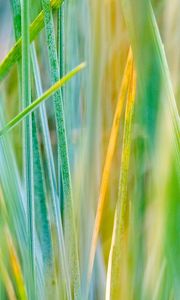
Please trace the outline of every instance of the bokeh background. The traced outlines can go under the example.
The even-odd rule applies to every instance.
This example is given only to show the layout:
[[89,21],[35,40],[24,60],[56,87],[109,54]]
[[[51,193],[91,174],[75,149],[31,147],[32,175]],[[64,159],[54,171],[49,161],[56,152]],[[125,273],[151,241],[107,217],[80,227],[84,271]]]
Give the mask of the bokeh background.
[[[113,119],[119,95],[129,48],[131,45],[137,76],[137,87],[131,136],[131,147],[127,186],[128,214],[125,227],[128,233],[123,257],[119,259],[120,271],[117,276],[115,292],[108,294],[107,285],[111,279],[107,276],[115,215],[118,200],[119,180],[122,164],[123,141],[125,118],[125,106],[120,121],[116,147],[112,162],[99,234],[93,271],[89,288],[89,299],[180,299],[180,166],[179,130],[180,88],[180,2],[176,0],[151,1],[152,11],[148,1],[92,0],[65,0],[63,6],[63,57],[62,74],[66,73],[83,61],[87,62],[85,70],[74,77],[62,88],[69,159],[72,180],[73,204],[80,268],[81,292],[86,294],[89,255],[101,181]],[[6,248],[4,228],[8,229],[13,241],[23,270],[22,251],[19,240],[13,230],[14,221],[9,209],[14,198],[14,189],[19,179],[20,190],[23,198],[24,193],[22,125],[18,125],[8,135],[8,152],[1,146],[0,163],[1,205],[5,205],[6,209],[1,209],[2,218],[1,233],[1,248]],[[0,84],[0,108],[2,117],[1,126],[15,116],[21,109],[21,84],[16,63]],[[15,42],[11,5],[11,1],[0,0],[0,60],[2,61]],[[34,42],[36,50],[43,92],[51,85],[51,79],[45,31],[44,28],[37,36]],[[57,141],[53,102],[52,96],[46,103],[46,108],[56,173],[58,177]],[[53,230],[54,222],[51,211],[51,197],[47,183],[45,199],[49,212],[49,220],[55,252],[55,278],[59,272],[59,257],[56,251],[56,236]],[[37,119],[38,141],[42,159],[42,165],[46,183],[47,162],[41,129]],[[17,289],[6,250],[1,249],[3,260],[16,294]],[[41,1],[30,0],[30,21],[32,22],[42,9]],[[67,299],[60,290],[65,290],[56,281],[52,287],[54,299]],[[59,47],[58,18],[59,10],[53,10],[54,27],[57,47]],[[1,299],[8,297],[7,288],[2,275],[1,282]],[[64,206],[63,185],[59,194],[60,212],[63,216]],[[37,98],[34,78],[31,70],[32,101]],[[38,291],[38,299],[44,299],[42,295],[47,295],[46,286],[42,285],[44,292]],[[13,176],[18,172],[18,180],[14,181],[9,175],[14,167]],[[160,35],[158,40],[156,33],[156,24]],[[16,167],[8,163],[12,160]],[[151,18],[156,22],[152,26]],[[16,215],[21,219],[21,213]]]

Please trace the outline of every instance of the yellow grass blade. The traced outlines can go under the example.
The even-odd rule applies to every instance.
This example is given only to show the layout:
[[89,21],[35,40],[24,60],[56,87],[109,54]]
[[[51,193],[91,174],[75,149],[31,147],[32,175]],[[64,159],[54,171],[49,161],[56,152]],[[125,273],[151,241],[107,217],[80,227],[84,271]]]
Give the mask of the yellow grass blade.
[[[121,261],[122,256],[122,252],[126,256],[127,252],[125,247],[127,236],[127,228],[126,223],[128,213],[128,209],[129,205],[127,197],[127,191],[128,175],[130,155],[131,140],[132,118],[134,108],[134,104],[136,88],[136,76],[134,66],[132,66],[131,77],[128,93],[127,100],[125,116],[124,132],[123,139],[123,145],[121,161],[120,179],[119,186],[119,191],[118,198],[115,215],[114,223],[113,234],[110,252],[108,264],[108,269],[106,291],[106,300],[111,299],[115,300],[122,299],[128,299],[127,295],[121,294],[121,281],[126,284],[127,268],[125,256]],[[128,289],[124,288],[122,290],[128,293]],[[122,271],[125,270],[125,273]],[[123,276],[120,275],[123,273]]]
[[93,268],[94,261],[96,250],[98,237],[105,203],[105,197],[108,185],[109,178],[112,161],[115,149],[118,134],[121,115],[126,96],[128,85],[130,72],[133,58],[132,57],[132,52],[130,48],[129,52],[126,65],[122,82],[121,86],[118,100],[114,117],[110,136],[107,152],[103,171],[98,201],[98,205],[96,215],[91,244],[90,255],[88,274],[88,282],[90,281]]
[[18,257],[9,231],[7,227],[5,230],[5,234],[7,239],[8,248],[10,257],[10,263],[13,273],[19,295],[19,299],[22,300],[27,300],[27,294],[24,281],[22,272]]
[[5,287],[8,297],[9,300],[17,300],[16,296],[12,282],[5,265],[4,266],[4,261],[1,251],[0,254],[0,271],[1,277]]

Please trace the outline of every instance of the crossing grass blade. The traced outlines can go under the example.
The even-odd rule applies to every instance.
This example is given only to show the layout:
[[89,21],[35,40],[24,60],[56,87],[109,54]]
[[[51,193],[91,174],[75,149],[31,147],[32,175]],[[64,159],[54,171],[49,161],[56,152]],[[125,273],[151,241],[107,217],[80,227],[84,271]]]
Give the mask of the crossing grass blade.
[[[52,201],[52,209],[56,232],[58,243],[60,259],[60,263],[62,267],[62,274],[65,279],[68,298],[71,299],[70,281],[69,276],[67,269],[67,264],[65,250],[63,233],[62,222],[60,212],[60,208],[58,204],[59,201],[57,189],[57,183],[55,170],[54,161],[52,150],[50,139],[50,135],[49,131],[47,118],[45,105],[40,106],[40,123],[42,131],[47,161],[47,174],[48,182],[50,189],[50,193]],[[33,45],[31,53],[32,55],[32,60],[34,72],[35,82],[38,96],[41,96],[42,91],[39,68],[36,53],[35,46]],[[52,285],[52,276],[51,272],[53,268],[55,251],[51,248],[51,255],[50,259],[46,260],[45,265],[46,265],[45,270],[49,274],[45,277],[45,281],[48,285],[46,294],[48,295],[49,291],[48,290]],[[44,237],[45,237],[44,249],[46,249],[48,244],[47,236],[45,233]],[[48,255],[48,251],[45,250]]]
[[20,113],[15,117],[0,130],[0,136],[4,135],[6,133],[10,130],[20,122],[33,111],[45,100],[49,98],[52,95],[64,84],[75,75],[84,68],[85,68],[85,63],[82,63],[79,65],[67,74],[61,79],[59,80],[42,95],[28,106]]
[[[20,37],[20,30],[19,32],[20,26],[20,20],[19,13],[18,15],[17,13],[15,22],[16,30],[16,38],[18,38],[18,39],[15,44],[11,49],[3,60],[0,64],[0,82],[6,76],[13,65],[20,59],[22,54],[21,50],[22,46],[22,37]],[[30,42],[31,42],[35,39],[39,32],[43,29],[44,25],[44,13],[45,12],[41,11],[34,21],[31,24],[29,28]],[[53,10],[54,9],[58,9],[58,8],[63,2],[63,0],[51,0],[50,4]],[[19,11],[19,5],[13,4],[18,13],[18,9]],[[18,21],[17,19],[18,16]]]

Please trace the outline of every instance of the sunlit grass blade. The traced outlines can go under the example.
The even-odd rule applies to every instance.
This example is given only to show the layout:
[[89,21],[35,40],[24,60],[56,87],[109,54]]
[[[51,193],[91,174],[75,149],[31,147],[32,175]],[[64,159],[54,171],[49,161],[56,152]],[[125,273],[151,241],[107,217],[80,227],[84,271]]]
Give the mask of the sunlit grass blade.
[[122,254],[124,246],[124,242],[126,233],[126,222],[128,206],[127,190],[129,167],[130,156],[131,142],[132,120],[133,113],[135,97],[136,87],[136,76],[135,71],[133,65],[129,82],[129,86],[127,98],[124,127],[123,142],[121,161],[120,175],[119,188],[118,199],[116,207],[114,222],[113,234],[108,265],[108,272],[106,290],[106,299],[119,299],[121,292],[121,284],[120,286],[121,278],[121,271],[122,267],[121,262]]
[[112,126],[110,136],[107,152],[104,165],[99,195],[96,215],[92,239],[90,253],[89,267],[88,276],[88,281],[90,281],[91,275],[93,268],[94,261],[97,244],[98,237],[104,208],[105,202],[105,198],[108,185],[111,167],[113,158],[119,130],[121,116],[126,97],[127,90],[129,79],[132,63],[132,52],[130,48],[129,52],[122,82],[121,86],[118,100],[115,112]]
[[[22,54],[21,50],[22,46],[22,37],[19,38],[19,35],[19,33],[16,33],[16,37],[20,39],[17,40],[17,41],[0,64],[0,81],[5,77],[11,68],[17,61],[21,56]],[[44,13],[45,12],[41,11],[34,21],[31,24],[29,28],[30,39],[30,43],[31,42],[35,39],[39,32],[43,29],[44,25]],[[51,4],[52,9],[57,9],[63,2],[63,0],[51,0],[50,4]],[[18,9],[18,6],[15,5],[15,8]],[[14,24],[17,24],[17,15],[16,18],[16,23]],[[18,17],[18,22],[20,22],[19,19],[19,14]],[[18,30],[19,32],[19,27]]]
[[[143,90],[145,87],[145,82],[150,71],[151,66],[146,66],[146,69],[143,65],[143,61],[151,54],[153,60],[154,66],[152,66],[151,72],[156,72],[156,97],[152,90],[154,101],[145,109],[152,110],[152,105],[155,101],[157,102],[153,106],[157,108],[155,113],[152,111],[152,113],[157,115],[159,110],[158,110],[160,99],[156,100],[160,97],[159,93],[161,88],[163,88],[163,91],[166,98],[164,105],[168,105],[169,109],[170,122],[172,122],[174,127],[172,134],[176,139],[178,162],[180,163],[179,153],[180,151],[180,141],[179,137],[180,133],[180,120],[176,102],[174,95],[171,81],[166,57],[163,44],[151,4],[149,0],[145,2],[138,0],[136,7],[142,7],[144,14],[142,15],[140,11],[138,13],[138,17],[134,19],[134,13],[135,3],[130,0],[126,1],[122,0],[122,5],[130,36],[134,50],[137,63],[138,70],[141,74],[142,79],[141,86]],[[146,54],[141,55],[140,47],[146,40],[147,36],[149,37],[149,41],[146,45],[148,50]],[[138,39],[139,43],[137,45],[137,39],[135,39],[136,33],[137,31],[139,36],[141,33],[141,37],[142,38]],[[155,90],[155,86],[152,86],[153,82],[147,89]],[[155,121],[152,130],[153,130],[156,123]],[[140,22],[136,21],[140,18]],[[144,104],[146,106],[146,100]]]
[[[124,15],[132,46],[137,69],[138,81],[138,103],[135,115],[139,135],[134,143],[135,145],[135,182],[132,192],[132,201],[135,202],[133,214],[133,229],[139,236],[139,241],[132,237],[134,250],[132,254],[134,265],[133,273],[135,273],[134,280],[134,298],[140,298],[143,287],[142,282],[144,278],[145,262],[146,264],[144,249],[146,245],[143,229],[145,226],[147,203],[152,201],[155,192],[152,186],[153,174],[157,168],[165,168],[164,163],[160,164],[161,153],[158,159],[158,167],[154,159],[154,155],[156,151],[158,142],[161,137],[158,134],[159,119],[167,113],[168,118],[164,119],[164,129],[161,133],[166,136],[166,123],[171,130],[170,139],[166,142],[171,144],[171,146],[176,148],[176,161],[177,165],[173,175],[169,172],[168,176],[173,176],[171,193],[168,196],[167,189],[167,184],[165,180],[162,183],[163,188],[166,192],[166,199],[163,199],[162,193],[158,200],[162,199],[165,200],[168,219],[165,229],[167,237],[164,251],[169,250],[173,258],[175,252],[171,252],[173,236],[178,243],[176,250],[179,246],[179,241],[176,230],[179,226],[177,212],[178,208],[179,188],[178,186],[179,178],[180,152],[179,136],[180,134],[180,121],[177,106],[174,95],[164,48],[153,10],[151,6],[151,1],[138,0],[135,2],[131,0],[126,1],[121,1]],[[167,291],[163,294],[175,293],[179,293],[179,287],[168,280],[172,276],[174,280],[179,277],[180,271],[179,265],[172,258],[167,262],[166,275],[166,282],[169,282]],[[175,275],[168,276],[172,269],[176,269]],[[170,227],[171,223],[172,232],[167,233]],[[161,221],[164,213],[161,208]],[[166,157],[165,162],[170,158]],[[158,185],[159,179],[156,180]],[[172,211],[171,205],[174,206]]]
[[40,105],[40,103],[47,99],[52,95],[64,84],[75,75],[85,67],[85,63],[83,63],[79,65],[71,71],[61,79],[59,80],[42,95],[37,99],[34,101],[21,112],[13,119],[3,127],[0,131],[0,136],[1,136],[18,124],[20,122],[33,111]]

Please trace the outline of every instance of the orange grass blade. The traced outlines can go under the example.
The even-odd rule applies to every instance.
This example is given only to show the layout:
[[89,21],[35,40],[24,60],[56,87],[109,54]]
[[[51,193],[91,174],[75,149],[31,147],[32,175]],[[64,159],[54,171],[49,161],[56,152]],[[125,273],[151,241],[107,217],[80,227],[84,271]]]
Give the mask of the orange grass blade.
[[112,161],[114,154],[119,128],[120,120],[126,96],[128,85],[131,67],[133,59],[132,55],[132,51],[130,47],[129,51],[126,66],[125,68],[121,86],[118,100],[114,117],[108,146],[105,162],[102,177],[99,196],[98,200],[98,204],[95,221],[93,232],[90,252],[90,256],[88,274],[88,283],[90,282],[94,261],[96,250],[98,237],[105,203],[105,197],[107,189]]
[[119,299],[125,297],[129,297],[126,295],[120,295],[120,279],[124,279],[121,276],[121,260],[120,260],[124,243],[127,237],[126,234],[127,229],[126,226],[126,220],[128,208],[127,187],[128,182],[129,164],[130,158],[131,138],[132,124],[132,120],[136,90],[136,75],[134,67],[132,66],[131,78],[128,91],[127,102],[126,106],[125,119],[123,139],[123,145],[121,161],[121,165],[119,187],[119,191],[117,204],[115,214],[114,222],[113,235],[110,252],[108,264],[108,269],[106,291],[106,300],[113,299]]

